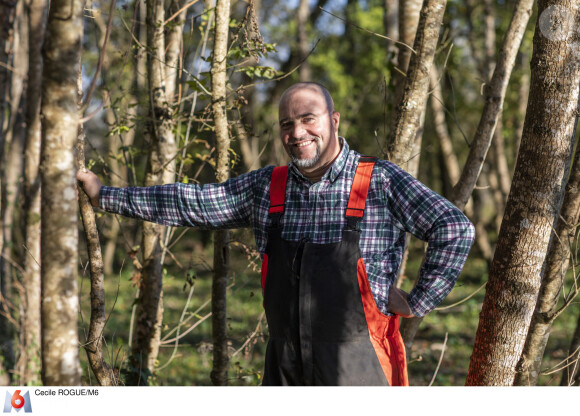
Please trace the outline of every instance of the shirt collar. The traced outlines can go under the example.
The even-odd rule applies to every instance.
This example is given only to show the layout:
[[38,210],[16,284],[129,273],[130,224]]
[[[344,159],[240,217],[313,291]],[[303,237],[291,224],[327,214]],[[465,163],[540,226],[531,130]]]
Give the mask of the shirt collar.
[[[331,183],[336,180],[346,165],[348,158],[349,150],[350,150],[347,142],[345,138],[339,136],[339,141],[341,146],[341,150],[339,154],[332,165],[325,173],[320,180],[329,179]],[[289,166],[291,171],[301,179],[308,180],[306,179],[292,161]]]

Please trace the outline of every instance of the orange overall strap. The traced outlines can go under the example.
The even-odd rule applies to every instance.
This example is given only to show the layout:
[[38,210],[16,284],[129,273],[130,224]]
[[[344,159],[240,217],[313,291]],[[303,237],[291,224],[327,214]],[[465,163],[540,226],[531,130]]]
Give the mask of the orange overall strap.
[[374,166],[376,162],[376,158],[372,157],[361,157],[359,161],[352,185],[346,212],[346,217],[355,217],[362,218],[364,213],[368,191]]
[[284,211],[285,197],[286,185],[288,173],[288,166],[280,166],[274,168],[271,178],[270,197],[270,203],[269,214],[281,213]]

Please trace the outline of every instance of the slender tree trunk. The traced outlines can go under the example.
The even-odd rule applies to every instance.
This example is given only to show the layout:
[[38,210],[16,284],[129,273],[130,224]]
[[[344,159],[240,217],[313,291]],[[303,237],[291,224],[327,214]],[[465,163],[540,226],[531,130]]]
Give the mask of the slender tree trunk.
[[6,106],[8,102],[9,86],[11,75],[13,47],[14,24],[15,18],[17,1],[4,1],[0,3],[0,63],[3,65],[0,65],[0,163],[2,163],[4,149],[6,142],[5,136],[6,128],[5,122]]
[[[391,130],[387,148],[388,152],[388,158],[412,175],[417,176],[419,165],[422,133],[429,86],[429,75],[432,69],[435,51],[446,4],[446,0],[426,0],[421,8],[420,2],[413,0],[404,2],[399,9],[400,19],[399,32],[402,37],[401,41],[408,45],[413,41],[413,48],[416,53],[411,56],[409,47],[400,47],[398,58],[399,70],[406,72],[406,77],[401,77],[400,72],[394,77],[396,106],[392,118]],[[396,286],[400,288],[406,267],[411,236],[407,233],[403,257],[398,272]]]
[[396,109],[395,124],[388,147],[389,159],[404,169],[407,169],[412,156],[418,157],[414,148],[417,131],[420,127],[428,96],[429,78],[446,4],[446,0],[426,0],[421,11],[421,16],[413,48],[417,53],[411,57],[403,95]]
[[[88,336],[84,346],[90,366],[98,382],[102,386],[117,385],[117,377],[105,361],[103,353],[103,332],[106,324],[104,279],[103,262],[99,238],[94,211],[87,195],[83,192],[78,192],[79,206],[87,243],[91,288],[90,292],[91,304],[91,312]],[[85,140],[84,128],[80,127],[79,131],[76,156],[78,169],[85,169],[85,156],[84,152]]]
[[498,118],[501,114],[507,86],[527,24],[532,12],[533,0],[517,0],[513,16],[499,52],[498,59],[490,83],[484,90],[485,104],[475,136],[471,144],[470,151],[459,181],[455,187],[451,200],[458,208],[463,209],[471,194],[478,178],[490,145]]
[[553,322],[559,314],[569,303],[574,297],[569,294],[563,307],[558,309],[558,299],[562,291],[564,280],[570,261],[570,248],[574,239],[580,216],[580,147],[577,146],[571,173],[567,183],[563,202],[556,228],[546,259],[546,263],[538,299],[527,336],[523,352],[518,364],[514,385],[537,385],[542,359],[548,340]]
[[390,39],[386,41],[387,49],[386,47],[390,59],[396,58],[398,50],[396,46],[395,41],[399,39],[398,17],[399,13],[399,0],[384,0],[383,26],[385,35]]
[[[539,17],[550,5],[559,4],[562,8],[551,8],[548,12],[555,13],[554,20],[571,22],[563,34],[554,37],[551,31],[562,26],[537,24],[534,40],[534,51],[531,65],[532,69],[531,90],[520,152],[491,269],[466,382],[467,385],[511,385],[514,380],[517,363],[521,355],[540,288],[540,280],[552,231],[558,217],[571,158],[579,93],[580,73],[577,52],[573,45],[573,28],[578,25],[579,1],[552,2],[540,1],[538,5]],[[564,8],[566,13],[558,14]]]
[[[229,163],[228,154],[230,143],[226,105],[227,101],[226,80],[226,65],[230,9],[230,0],[217,0],[215,13],[216,19],[214,49],[211,69],[212,87],[212,109],[215,127],[216,145],[216,178],[219,183],[229,179]],[[226,298],[227,276],[229,269],[229,233],[226,229],[214,232],[214,272],[212,290],[213,357],[213,368],[211,374],[211,380],[214,385],[227,385],[227,369],[229,359],[227,345]]]
[[[247,103],[241,110],[242,115],[237,121],[235,125],[236,137],[239,142],[243,161],[247,171],[261,168],[260,155],[260,137],[255,132],[255,116],[259,111],[258,105],[261,105],[257,97],[257,92],[255,87],[251,87],[245,96]],[[259,29],[258,23],[261,5],[261,1],[252,1],[248,6],[246,12],[247,25],[254,26]],[[248,61],[248,65],[256,65],[259,60],[255,57],[251,57]],[[253,83],[249,77],[244,74],[242,83]],[[259,32],[256,37],[261,38],[261,34]]]
[[[496,214],[498,231],[500,226],[510,186],[511,179],[507,164],[503,134],[503,127],[502,116],[501,112],[497,115],[496,125],[493,131],[493,139],[492,141],[493,151],[489,160],[491,167],[490,175],[495,183],[494,192],[496,195]],[[489,83],[492,78],[494,71],[496,59],[496,27],[495,23],[496,17],[494,4],[493,0],[484,0],[485,20],[485,62],[481,72],[483,78]]]
[[[404,91],[406,75],[408,71],[410,59],[412,55],[411,46],[413,46],[420,19],[420,13],[423,4],[423,0],[407,0],[403,1],[399,1],[398,10],[398,39],[400,43],[396,44],[398,49],[396,70],[392,71],[392,83],[394,87],[394,91],[392,104],[395,111],[401,100]],[[394,130],[396,121],[394,110],[391,118],[391,131]]]
[[[3,245],[0,257],[0,291],[2,295],[0,299],[0,311],[14,316],[14,310],[8,310],[8,304],[15,304],[13,297],[13,267],[11,259],[20,262],[20,257],[18,247],[13,238],[18,234],[14,231],[18,228],[18,208],[21,192],[23,168],[23,154],[25,138],[23,114],[25,106],[25,98],[23,94],[23,88],[28,66],[28,38],[27,17],[22,3],[17,3],[12,46],[13,50],[12,68],[7,94],[9,101],[4,136],[7,146],[6,160],[1,162],[3,166],[1,199],[0,220]],[[14,333],[14,327],[7,317],[0,315],[0,355],[4,360],[4,366],[11,370],[15,368]]]
[[299,60],[302,64],[299,70],[299,77],[300,81],[311,81],[311,71],[310,66],[306,58],[309,52],[308,34],[307,29],[308,19],[310,12],[308,0],[300,0],[297,12],[297,24],[298,52]]
[[40,267],[41,255],[40,246],[41,230],[40,177],[39,170],[41,145],[40,96],[37,92],[42,90],[42,71],[43,65],[41,48],[44,41],[48,11],[48,0],[32,0],[27,6],[29,34],[29,64],[27,94],[27,127],[25,151],[24,182],[24,189],[26,224],[26,251],[24,259],[25,269],[22,282],[25,292],[21,322],[21,350],[20,363],[21,385],[39,385],[41,381],[41,280]]
[[82,16],[84,0],[52,0],[50,8],[44,51],[44,64],[41,112],[43,116],[41,160],[41,198],[42,219],[41,244],[42,260],[41,265],[42,287],[42,362],[43,384],[48,385],[80,385],[81,372],[79,358],[77,321],[79,308],[78,301],[78,251],[76,187],[74,159],[74,148],[78,132],[79,111],[77,102],[77,85],[83,30]]
[[[104,269],[101,249],[94,211],[87,194],[79,191],[78,196],[79,208],[81,215],[86,242],[89,265],[89,271],[91,286],[90,294],[91,302],[91,311],[88,335],[84,346],[90,366],[99,384],[106,386],[117,385],[117,377],[105,361],[103,354],[103,333],[106,322],[105,304]],[[85,162],[85,134],[83,125],[79,125],[76,146],[76,161],[77,169],[86,169]],[[79,70],[77,82],[78,88],[79,107],[83,108],[82,75]],[[101,48],[101,53],[105,53],[106,47],[106,41],[102,41]]]
[[[163,0],[153,0],[147,3],[147,42],[151,51],[147,59],[150,101],[150,115],[152,123],[150,134],[151,140],[145,186],[151,186],[174,182],[175,162],[173,158],[177,151],[173,129],[174,125],[171,104],[175,84],[166,77],[166,66],[164,25],[165,15]],[[153,372],[158,353],[163,313],[162,274],[163,243],[165,226],[146,222],[143,225],[143,265],[136,317],[132,362],[139,375],[138,380],[131,378],[131,384],[147,383],[148,376]]]

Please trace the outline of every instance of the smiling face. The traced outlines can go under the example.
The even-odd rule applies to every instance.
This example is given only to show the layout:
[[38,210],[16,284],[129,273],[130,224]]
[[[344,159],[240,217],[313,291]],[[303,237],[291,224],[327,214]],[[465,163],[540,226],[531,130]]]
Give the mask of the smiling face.
[[315,84],[296,84],[285,92],[281,98],[279,110],[279,119],[281,138],[285,149],[297,167],[304,173],[310,173],[322,168],[330,166],[340,151],[340,146],[338,136],[338,129],[340,114],[333,110],[331,98],[325,95],[321,87]]

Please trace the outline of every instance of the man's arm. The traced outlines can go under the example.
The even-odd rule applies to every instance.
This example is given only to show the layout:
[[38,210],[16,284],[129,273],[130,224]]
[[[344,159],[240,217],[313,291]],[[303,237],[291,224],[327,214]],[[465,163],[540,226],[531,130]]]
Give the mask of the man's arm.
[[256,200],[262,198],[269,182],[270,168],[265,168],[219,183],[202,185],[177,183],[150,187],[116,188],[102,185],[94,173],[81,171],[77,172],[77,178],[82,184],[93,205],[106,211],[129,217],[171,226],[183,226],[209,229],[238,228],[250,226],[257,205]]
[[[389,183],[387,187],[387,201],[401,228],[428,243],[424,261],[421,267],[418,281],[407,297],[408,306],[414,316],[422,317],[439,305],[452,289],[463,267],[475,236],[474,227],[464,214],[446,199],[431,190],[394,164],[387,167],[391,174],[387,179]],[[391,290],[389,300],[398,298],[406,294]],[[389,305],[389,309],[395,311],[396,305]],[[404,303],[400,308],[404,309]]]

